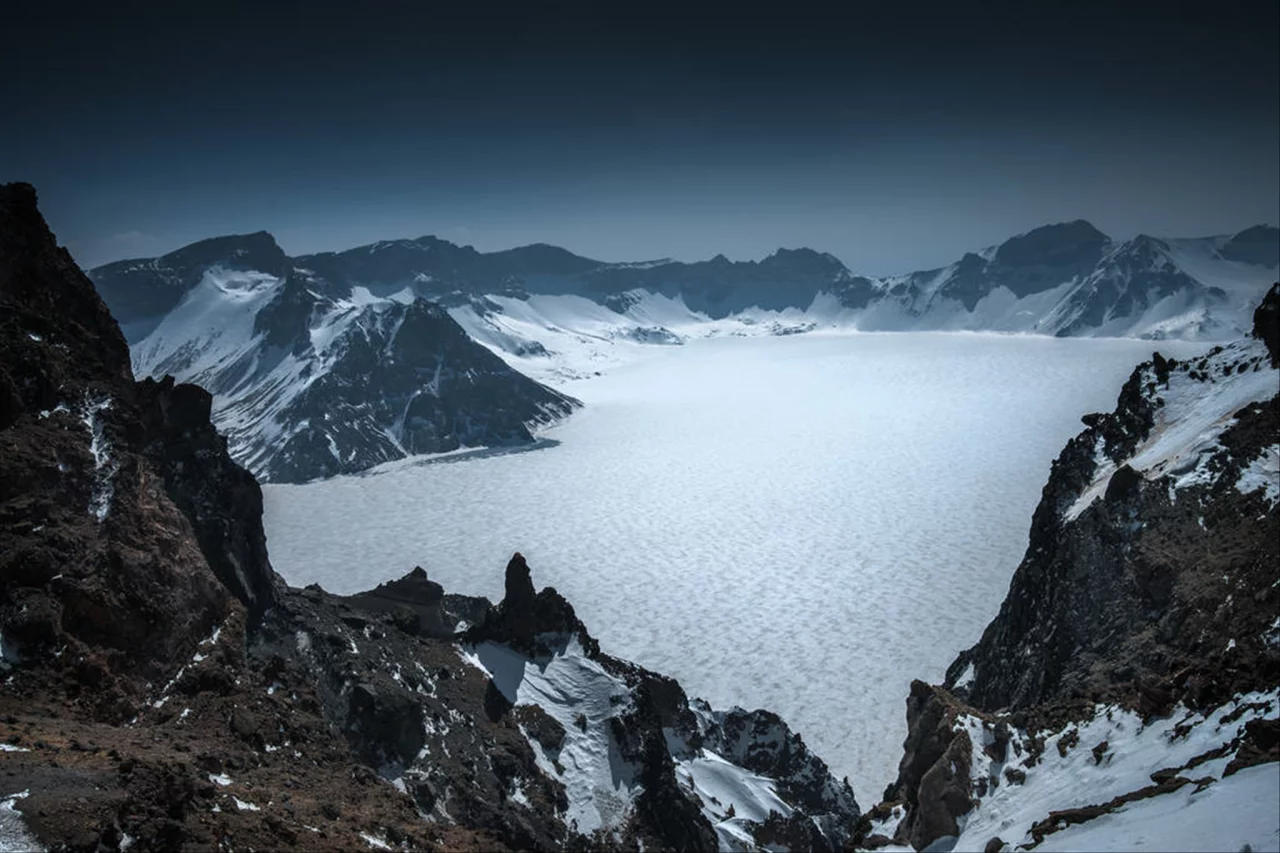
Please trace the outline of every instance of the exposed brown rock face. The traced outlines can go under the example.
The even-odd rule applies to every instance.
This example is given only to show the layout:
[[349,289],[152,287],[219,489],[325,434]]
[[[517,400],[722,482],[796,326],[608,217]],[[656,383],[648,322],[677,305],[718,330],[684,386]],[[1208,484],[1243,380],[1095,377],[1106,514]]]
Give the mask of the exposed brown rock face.
[[[56,243],[35,206],[35,190],[21,183],[0,187],[0,364],[5,365],[11,394],[0,439],[0,528],[5,531],[0,563],[5,656],[15,662],[40,663],[23,668],[16,678],[42,680],[109,721],[127,718],[147,691],[146,682],[163,678],[173,661],[189,657],[198,643],[240,606],[214,574],[194,534],[192,519],[169,496],[185,492],[179,480],[166,481],[166,460],[194,454],[193,435],[154,431],[156,397],[140,392],[130,373],[127,346],[92,285]],[[271,576],[265,560],[241,567],[249,577]],[[85,685],[103,684],[102,690],[80,690]]]
[[[1148,477],[1124,464],[1135,448],[1152,434],[1159,399],[1172,377],[1184,385],[1201,386],[1205,395],[1234,373],[1264,369],[1266,358],[1214,366],[1213,359],[1177,363],[1158,358],[1136,369],[1112,414],[1086,416],[1087,429],[1071,441],[1057,460],[1034,518],[1029,546],[1000,611],[975,647],[961,654],[948,670],[946,684],[953,687],[971,665],[974,679],[957,692],[966,701],[983,710],[1028,709],[1046,703],[1116,701],[1149,714],[1163,712],[1181,699],[1195,706],[1222,702],[1236,692],[1270,687],[1280,681],[1280,650],[1264,639],[1280,605],[1280,589],[1274,586],[1274,567],[1280,560],[1280,507],[1267,501],[1262,491],[1243,492],[1235,486],[1246,469],[1280,440],[1280,397],[1241,406],[1201,463],[1205,482],[1174,489],[1172,476]],[[1101,467],[1094,454],[1099,446],[1118,466],[1101,497],[1071,520],[1066,511]]]
[[1272,286],[1255,312],[1252,333],[1254,337],[1264,342],[1270,354],[1273,366],[1280,366],[1280,281]]
[[973,747],[968,734],[955,728],[956,717],[962,710],[946,691],[917,680],[913,682],[907,704],[908,732],[895,789],[907,802],[907,815],[897,829],[897,839],[920,850],[940,837],[958,835],[958,819],[972,808],[970,772],[970,764]]

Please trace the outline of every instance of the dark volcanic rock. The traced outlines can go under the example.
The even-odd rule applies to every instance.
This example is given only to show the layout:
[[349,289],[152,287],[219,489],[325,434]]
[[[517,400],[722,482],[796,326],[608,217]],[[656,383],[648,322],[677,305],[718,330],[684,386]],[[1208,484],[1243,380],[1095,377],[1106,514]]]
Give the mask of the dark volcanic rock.
[[[206,555],[191,535],[194,520],[170,499],[164,463],[190,450],[186,437],[152,432],[153,402],[132,381],[124,339],[89,281],[57,244],[36,208],[34,191],[27,185],[0,187],[0,357],[18,394],[18,409],[0,434],[0,527],[6,531],[0,558],[1,617],[10,658],[23,661],[19,678],[46,678],[54,671],[80,665],[118,674],[120,691],[86,695],[104,716],[125,715],[148,679],[158,677],[232,612],[229,594],[208,569],[213,553]],[[264,563],[245,563],[245,572],[271,574]],[[58,646],[70,646],[74,654],[55,653]],[[232,494],[212,499],[230,504]]]
[[972,809],[970,766],[973,746],[966,732],[956,730],[955,719],[961,708],[945,691],[917,680],[913,682],[907,704],[908,731],[895,788],[906,796],[907,816],[898,827],[897,837],[920,851],[939,838],[959,835],[958,820]]
[[[117,849],[128,835],[138,851],[227,846],[277,848],[315,839],[303,824],[320,824],[320,805],[340,801],[353,822],[326,830],[321,846],[351,850],[363,843],[359,831],[398,837],[413,848],[502,846],[494,836],[426,829],[409,799],[386,786],[365,793],[350,783],[360,766],[344,738],[323,717],[315,688],[284,658],[253,669],[245,658],[247,620],[264,621],[282,591],[266,560],[258,486],[226,455],[225,443],[209,425],[209,395],[197,388],[165,382],[133,383],[122,334],[89,282],[49,233],[27,185],[0,186],[0,358],[7,380],[0,444],[0,719],[8,743],[26,739],[32,751],[0,753],[8,783],[31,792],[18,808],[38,842],[55,849]],[[380,693],[372,702],[355,701],[354,719],[372,728],[382,725],[392,749],[408,750],[404,727],[413,713]],[[309,769],[303,786],[294,777],[294,761]],[[238,808],[230,792],[257,807]]]
[[1264,342],[1270,355],[1272,365],[1280,368],[1280,283],[1275,283],[1270,289],[1255,312],[1252,333],[1254,337]]
[[[1126,384],[1114,413],[1085,417],[1088,428],[1069,443],[1055,463],[1033,519],[1029,547],[998,614],[975,647],[961,654],[948,670],[946,684],[955,686],[968,667],[973,666],[973,680],[958,691],[966,700],[981,709],[1026,708],[1050,701],[1114,701],[1155,715],[1182,698],[1194,704],[1221,700],[1240,690],[1262,689],[1280,679],[1280,654],[1263,640],[1280,600],[1269,570],[1280,558],[1280,513],[1257,492],[1245,493],[1235,487],[1244,470],[1280,439],[1280,401],[1274,398],[1241,407],[1214,444],[1173,472],[1184,476],[1194,467],[1205,472],[1189,485],[1177,489],[1171,476],[1153,477],[1126,464],[1142,442],[1154,433],[1167,394],[1209,394],[1214,384],[1266,369],[1266,357],[1220,348],[1213,355],[1189,364],[1159,359],[1138,368]],[[1115,468],[1098,499],[1070,513],[1092,481],[1106,477],[1109,466]],[[1221,650],[1239,638],[1229,661],[1220,659]]]
[[[1194,783],[1198,793],[1218,781],[1202,764],[1231,755],[1223,773],[1280,757],[1280,738],[1271,718],[1240,719],[1274,711],[1272,693],[1280,681],[1280,649],[1273,622],[1280,603],[1273,570],[1280,561],[1280,506],[1275,499],[1274,452],[1280,438],[1280,384],[1262,345],[1242,340],[1185,363],[1155,355],[1124,384],[1115,412],[1083,417],[1086,428],[1058,455],[1033,518],[1029,545],[998,613],[977,644],[950,664],[943,688],[913,681],[907,705],[908,733],[897,779],[860,827],[859,845],[883,846],[884,824],[905,806],[894,840],[920,849],[950,849],[953,838],[984,817],[1019,849],[1038,844],[1050,834]],[[1196,736],[1213,747],[1195,756],[1180,754],[1133,791],[1120,768],[1151,760],[1128,743],[1132,728],[1169,720],[1178,709],[1168,744]],[[1055,810],[1044,794],[1068,773],[1072,784],[1100,767],[1098,801]],[[964,837],[965,845],[1006,846],[999,838]],[[996,795],[998,812],[964,818]],[[1087,725],[1113,734],[1081,738]],[[1090,755],[1084,768],[1074,752],[1082,748]],[[1008,819],[1026,806],[1029,814]],[[1245,699],[1258,690],[1262,701]]]
[[441,585],[430,580],[422,567],[415,567],[411,572],[399,579],[379,584],[375,589],[345,598],[347,602],[365,612],[389,614],[397,627],[409,633],[441,638],[452,637],[463,623],[467,625],[481,621],[492,606],[488,599],[446,595]]
[[572,606],[553,588],[545,588],[535,595],[530,571],[522,554],[516,553],[509,562],[506,571],[506,594],[503,601],[489,613],[484,621],[467,630],[467,641],[473,643],[492,641],[502,643],[534,657],[550,655],[555,644],[570,636],[577,637],[589,654],[596,654],[600,647],[576,615]]
[[212,398],[205,390],[193,385],[175,385],[170,376],[161,381],[143,380],[137,386],[148,442],[143,451],[163,477],[168,496],[190,520],[200,546],[216,576],[248,607],[251,618],[256,620],[273,603],[279,580],[270,567],[262,524],[262,491],[253,476],[230,459],[226,439],[217,433],[210,420]]

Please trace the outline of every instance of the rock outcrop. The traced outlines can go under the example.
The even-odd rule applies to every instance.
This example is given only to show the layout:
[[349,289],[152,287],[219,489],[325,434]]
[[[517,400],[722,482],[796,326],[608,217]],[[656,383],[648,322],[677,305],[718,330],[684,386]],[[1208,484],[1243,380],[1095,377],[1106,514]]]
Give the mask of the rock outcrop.
[[[1087,429],[1070,442],[1056,462],[1033,521],[1029,548],[999,612],[976,647],[963,653],[948,670],[947,683],[977,707],[989,710],[1026,708],[1051,701],[1144,701],[1158,709],[1186,697],[1196,702],[1215,702],[1280,680],[1280,659],[1264,637],[1280,605],[1272,574],[1280,555],[1280,520],[1271,473],[1280,432],[1280,379],[1264,346],[1256,342],[1217,349],[1202,359],[1179,363],[1158,356],[1138,368],[1125,386],[1115,413],[1086,417]],[[958,686],[971,666],[972,678]]]
[[33,843],[69,850],[122,849],[155,850],[224,845],[355,847],[362,831],[430,847],[446,836],[461,845],[486,846],[475,833],[425,832],[409,799],[387,789],[332,732],[311,684],[296,681],[276,696],[271,673],[249,666],[245,646],[285,590],[267,562],[258,485],[226,454],[226,444],[209,423],[210,397],[204,390],[171,382],[133,382],[125,339],[93,287],[46,228],[30,185],[0,186],[0,362],[3,366],[4,417],[0,421],[0,717],[6,785],[24,794],[14,813],[23,815]]
[[[633,803],[591,833],[593,843],[620,841],[624,846],[665,847],[691,850],[770,845],[799,849],[838,850],[851,839],[860,812],[849,784],[833,779],[828,768],[781,719],[768,711],[714,710],[700,700],[690,700],[676,681],[603,653],[566,600],[550,587],[536,593],[524,556],[516,553],[507,567],[505,598],[482,623],[467,632],[466,639],[492,677],[491,708],[500,719],[535,707],[558,720],[569,738],[587,741],[619,758],[598,768],[607,787],[620,778],[616,795]],[[727,773],[746,792],[751,778],[766,782],[772,801],[754,800],[748,794],[735,804],[718,799],[726,790],[708,782],[708,771],[717,779]],[[573,743],[541,748],[543,757],[577,748]],[[510,676],[517,664],[525,671],[521,680]],[[582,696],[582,684],[593,684],[595,689]],[[541,672],[531,678],[531,666]]]
[[[192,654],[197,643],[244,605],[269,601],[271,572],[263,549],[257,562],[249,554],[239,568],[246,584],[230,589],[219,582],[209,564],[226,562],[222,554],[203,550],[192,530],[220,524],[236,514],[233,492],[217,493],[222,484],[212,480],[196,494],[175,467],[180,459],[195,460],[203,435],[165,427],[164,400],[133,382],[123,337],[91,284],[54,240],[37,210],[34,190],[26,184],[0,187],[0,355],[10,392],[0,444],[0,525],[6,533],[0,559],[5,660],[24,664],[14,679],[34,678],[92,708],[96,719],[126,720],[170,662]],[[183,511],[200,504],[209,515],[197,519]],[[81,691],[80,684],[102,685],[104,689]]]
[[1252,333],[1253,337],[1263,341],[1270,355],[1272,367],[1280,367],[1280,281],[1272,286],[1255,312]]
[[495,641],[535,657],[551,654],[551,646],[572,635],[591,654],[599,653],[598,643],[591,637],[567,600],[550,586],[536,593],[530,570],[524,557],[518,551],[510,560],[505,571],[505,594],[503,600],[467,633],[467,640],[472,643]]
[[920,850],[939,838],[959,835],[959,821],[974,805],[970,771],[974,746],[965,730],[957,730],[957,718],[963,709],[942,690],[917,680],[913,682],[907,704],[908,733],[897,779],[890,791],[905,800],[906,816],[897,830],[897,838]]
[[[1180,362],[1157,355],[1133,371],[1112,413],[1085,416],[1085,429],[1059,454],[1033,518],[1029,545],[998,614],[978,642],[950,665],[942,688],[915,681],[906,707],[909,731],[897,779],[860,828],[862,844],[908,843],[916,849],[944,849],[1038,843],[1046,836],[1196,782],[1196,793],[1233,776],[1227,769],[1272,754],[1256,742],[1280,705],[1280,590],[1274,582],[1280,551],[1280,384],[1273,341],[1279,288],[1273,288],[1255,314],[1254,338],[1215,348],[1203,357]],[[1020,797],[1026,779],[1054,774],[1057,800]],[[1064,781],[1072,774],[1088,780],[1098,766],[1109,770],[1075,789]]]

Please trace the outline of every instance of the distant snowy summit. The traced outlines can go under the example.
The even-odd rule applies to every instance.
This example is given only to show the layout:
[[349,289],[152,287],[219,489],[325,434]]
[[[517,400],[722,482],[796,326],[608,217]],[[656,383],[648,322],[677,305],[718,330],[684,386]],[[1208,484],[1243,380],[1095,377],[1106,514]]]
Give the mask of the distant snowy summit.
[[216,395],[215,417],[238,458],[264,480],[296,481],[357,471],[410,454],[531,441],[534,430],[571,412],[578,402],[521,374],[554,384],[590,376],[632,357],[639,347],[678,345],[689,339],[721,335],[786,335],[835,328],[875,331],[966,330],[1058,335],[1229,340],[1247,333],[1254,307],[1280,270],[1280,229],[1260,225],[1230,236],[1115,241],[1083,220],[1038,228],[940,268],[878,279],[855,275],[832,255],[807,249],[781,249],[760,261],[733,262],[721,255],[703,262],[604,263],[543,243],[489,254],[433,237],[379,242],[354,249],[289,258],[267,232],[205,240],[159,258],[116,262],[89,272],[131,343],[135,371],[204,385]]
[[456,306],[478,297],[577,296],[629,318],[656,295],[679,305],[688,320],[714,321],[763,312],[799,311],[817,322],[834,321],[868,330],[960,329],[1029,332],[1056,335],[1100,335],[1229,340],[1247,332],[1252,311],[1280,266],[1280,229],[1260,224],[1232,236],[1166,239],[1142,235],[1123,241],[1114,240],[1083,220],[1041,227],[965,256],[947,267],[879,278],[855,275],[834,256],[809,249],[781,249],[760,261],[730,261],[722,255],[695,264],[668,260],[605,264],[544,243],[486,254],[433,237],[379,242],[349,250],[287,258],[266,233],[202,241],[158,259],[117,262],[90,272],[111,305],[124,314],[131,339],[141,339],[150,322],[172,309],[198,280],[201,270],[215,264],[280,276],[293,266],[310,271],[317,291],[334,298],[346,297],[358,285],[381,299],[406,292]]

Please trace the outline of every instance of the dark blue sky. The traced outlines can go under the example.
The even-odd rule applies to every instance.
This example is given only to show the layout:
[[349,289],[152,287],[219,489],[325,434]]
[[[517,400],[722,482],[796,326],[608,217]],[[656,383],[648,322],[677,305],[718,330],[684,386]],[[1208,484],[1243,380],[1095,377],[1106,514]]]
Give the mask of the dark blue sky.
[[761,257],[779,246],[807,245],[834,253],[859,272],[882,273],[932,266],[1045,222],[1084,217],[1115,236],[1225,233],[1280,217],[1280,93],[1278,3],[1053,3],[837,8],[790,3],[765,6],[498,4],[369,3],[33,4],[6,13],[7,42],[0,58],[5,127],[0,137],[0,179],[33,181],[53,229],[84,265],[164,252],[204,236],[267,229],[293,254],[429,233],[486,250],[546,241],[601,259]]

